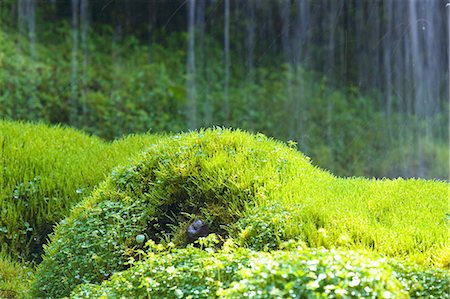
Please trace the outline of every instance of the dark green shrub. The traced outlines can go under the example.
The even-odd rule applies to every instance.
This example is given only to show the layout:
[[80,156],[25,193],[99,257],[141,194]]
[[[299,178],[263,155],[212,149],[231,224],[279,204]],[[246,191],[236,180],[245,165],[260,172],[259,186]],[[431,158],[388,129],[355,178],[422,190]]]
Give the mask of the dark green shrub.
[[130,269],[114,274],[111,279],[99,285],[85,284],[80,286],[72,293],[71,298],[222,298],[407,298],[407,293],[402,290],[402,285],[395,279],[391,268],[385,259],[376,259],[372,256],[351,251],[321,250],[302,248],[292,248],[288,251],[256,252],[247,249],[228,247],[226,243],[224,250],[215,252],[210,248],[203,250],[192,247],[183,249],[163,248],[153,245],[153,250],[146,254],[143,261],[135,263]]

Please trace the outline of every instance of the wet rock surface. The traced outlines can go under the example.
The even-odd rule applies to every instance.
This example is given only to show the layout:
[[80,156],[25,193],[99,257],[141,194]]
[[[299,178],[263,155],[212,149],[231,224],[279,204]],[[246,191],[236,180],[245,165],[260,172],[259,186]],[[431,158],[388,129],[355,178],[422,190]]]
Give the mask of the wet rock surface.
[[210,234],[208,226],[201,220],[194,220],[187,229],[187,235],[188,243],[190,243],[195,242],[198,238],[203,237],[205,237]]

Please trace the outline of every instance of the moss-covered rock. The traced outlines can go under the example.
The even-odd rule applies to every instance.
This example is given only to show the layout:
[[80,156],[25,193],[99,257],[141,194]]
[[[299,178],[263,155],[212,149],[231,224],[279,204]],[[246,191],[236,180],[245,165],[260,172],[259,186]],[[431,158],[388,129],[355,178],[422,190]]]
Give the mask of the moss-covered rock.
[[221,235],[227,235],[226,226],[234,223],[245,214],[247,206],[279,197],[284,181],[310,176],[325,177],[330,176],[311,165],[305,156],[279,142],[270,140],[262,135],[251,135],[244,132],[216,129],[164,138],[149,148],[145,153],[129,166],[116,168],[110,177],[65,220],[58,226],[50,244],[34,285],[35,297],[61,297],[68,294],[78,284],[88,282],[99,283],[117,271],[127,268],[126,262],[128,258],[139,245],[135,237],[139,234],[158,241],[170,238],[180,246],[186,243],[186,229],[193,219],[203,219],[211,231]]
[[235,237],[240,245],[260,250],[277,250],[284,241],[292,239],[301,240],[310,247],[323,246],[329,248],[364,249],[404,258],[432,266],[449,245],[447,216],[448,183],[416,180],[368,180],[361,178],[341,179],[313,166],[308,158],[289,146],[261,135],[222,129],[209,129],[170,137],[163,137],[129,165],[116,168],[110,177],[87,198],[57,227],[38,270],[33,288],[33,297],[66,297],[78,285],[85,283],[99,284],[115,273],[129,268],[128,260],[139,258],[144,239],[163,243],[172,242],[180,248],[188,242],[186,230],[194,220],[202,220],[210,231],[224,238]]

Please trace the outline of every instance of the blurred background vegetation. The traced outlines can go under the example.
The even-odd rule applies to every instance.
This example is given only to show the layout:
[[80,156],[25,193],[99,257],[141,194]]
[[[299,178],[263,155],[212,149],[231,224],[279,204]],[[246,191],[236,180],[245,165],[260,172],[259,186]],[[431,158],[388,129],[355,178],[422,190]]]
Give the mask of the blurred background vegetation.
[[114,139],[130,133],[167,131],[176,132],[215,125],[241,128],[297,143],[300,150],[311,157],[316,164],[342,176],[409,177],[447,179],[449,173],[448,52],[448,12],[444,1],[434,0],[415,1],[304,0],[243,1],[237,0],[74,0],[68,1],[0,0],[0,118],[67,124],[106,139]]

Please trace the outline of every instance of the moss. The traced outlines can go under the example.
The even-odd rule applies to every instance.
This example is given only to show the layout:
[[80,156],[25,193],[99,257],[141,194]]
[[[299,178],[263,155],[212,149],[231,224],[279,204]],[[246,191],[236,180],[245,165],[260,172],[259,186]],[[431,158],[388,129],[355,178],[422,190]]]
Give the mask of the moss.
[[[235,222],[245,213],[246,205],[253,205],[259,201],[265,201],[268,193],[275,194],[286,177],[283,172],[295,164],[286,161],[296,162],[295,166],[300,172],[303,167],[308,172],[321,172],[310,164],[307,158],[278,142],[268,139],[262,135],[254,136],[242,132],[217,129],[163,138],[129,166],[115,168],[110,177],[65,220],[58,227],[41,266],[34,289],[36,297],[59,296],[67,295],[74,286],[84,281],[99,282],[108,277],[114,272],[125,268],[126,254],[131,254],[136,246],[135,235],[142,234],[157,241],[173,237],[178,240],[179,245],[183,245],[183,238],[176,238],[181,235],[193,216],[204,220],[212,231],[223,235],[227,234],[225,226]],[[53,285],[56,278],[61,284]]]
[[33,268],[26,264],[17,261],[8,256],[5,252],[0,252],[0,298],[8,298],[15,299],[24,298],[30,286],[30,282],[33,274]]
[[401,283],[393,277],[393,271],[387,260],[371,255],[355,252],[306,248],[300,247],[284,251],[258,252],[241,248],[229,248],[217,251],[197,249],[189,247],[182,249],[167,248],[163,251],[157,248],[146,255],[143,261],[135,263],[130,269],[115,274],[99,286],[90,284],[81,285],[72,293],[71,298],[148,298],[213,298],[409,298]]
[[0,121],[0,240],[1,248],[17,257],[29,260],[39,260],[42,249],[42,244],[46,242],[48,234],[53,230],[53,226],[69,214],[70,209],[84,197],[89,195],[95,185],[102,181],[114,166],[126,162],[133,154],[150,145],[156,136],[150,135],[130,136],[111,144],[73,129],[57,126],[4,121]]
[[[308,158],[289,146],[261,135],[217,128],[162,138],[127,166],[117,167],[106,181],[72,211],[71,215],[57,227],[36,276],[32,291],[35,297],[65,297],[78,285],[84,283],[100,283],[116,272],[128,269],[127,259],[138,257],[143,245],[135,240],[137,236],[163,243],[174,242],[177,247],[186,246],[185,230],[194,219],[200,219],[206,223],[211,231],[225,239],[229,236],[243,239],[241,245],[261,250],[277,250],[284,241],[292,239],[301,240],[310,247],[323,246],[327,248],[341,247],[347,249],[368,250],[419,262],[426,265],[435,265],[437,252],[442,252],[449,244],[448,224],[446,220],[448,183],[417,180],[369,180],[361,178],[341,179],[313,166]],[[249,238],[241,238],[251,224],[257,229],[250,230]],[[268,248],[260,245],[271,238]],[[256,217],[262,221],[252,223]],[[259,217],[263,212],[268,217]]]

